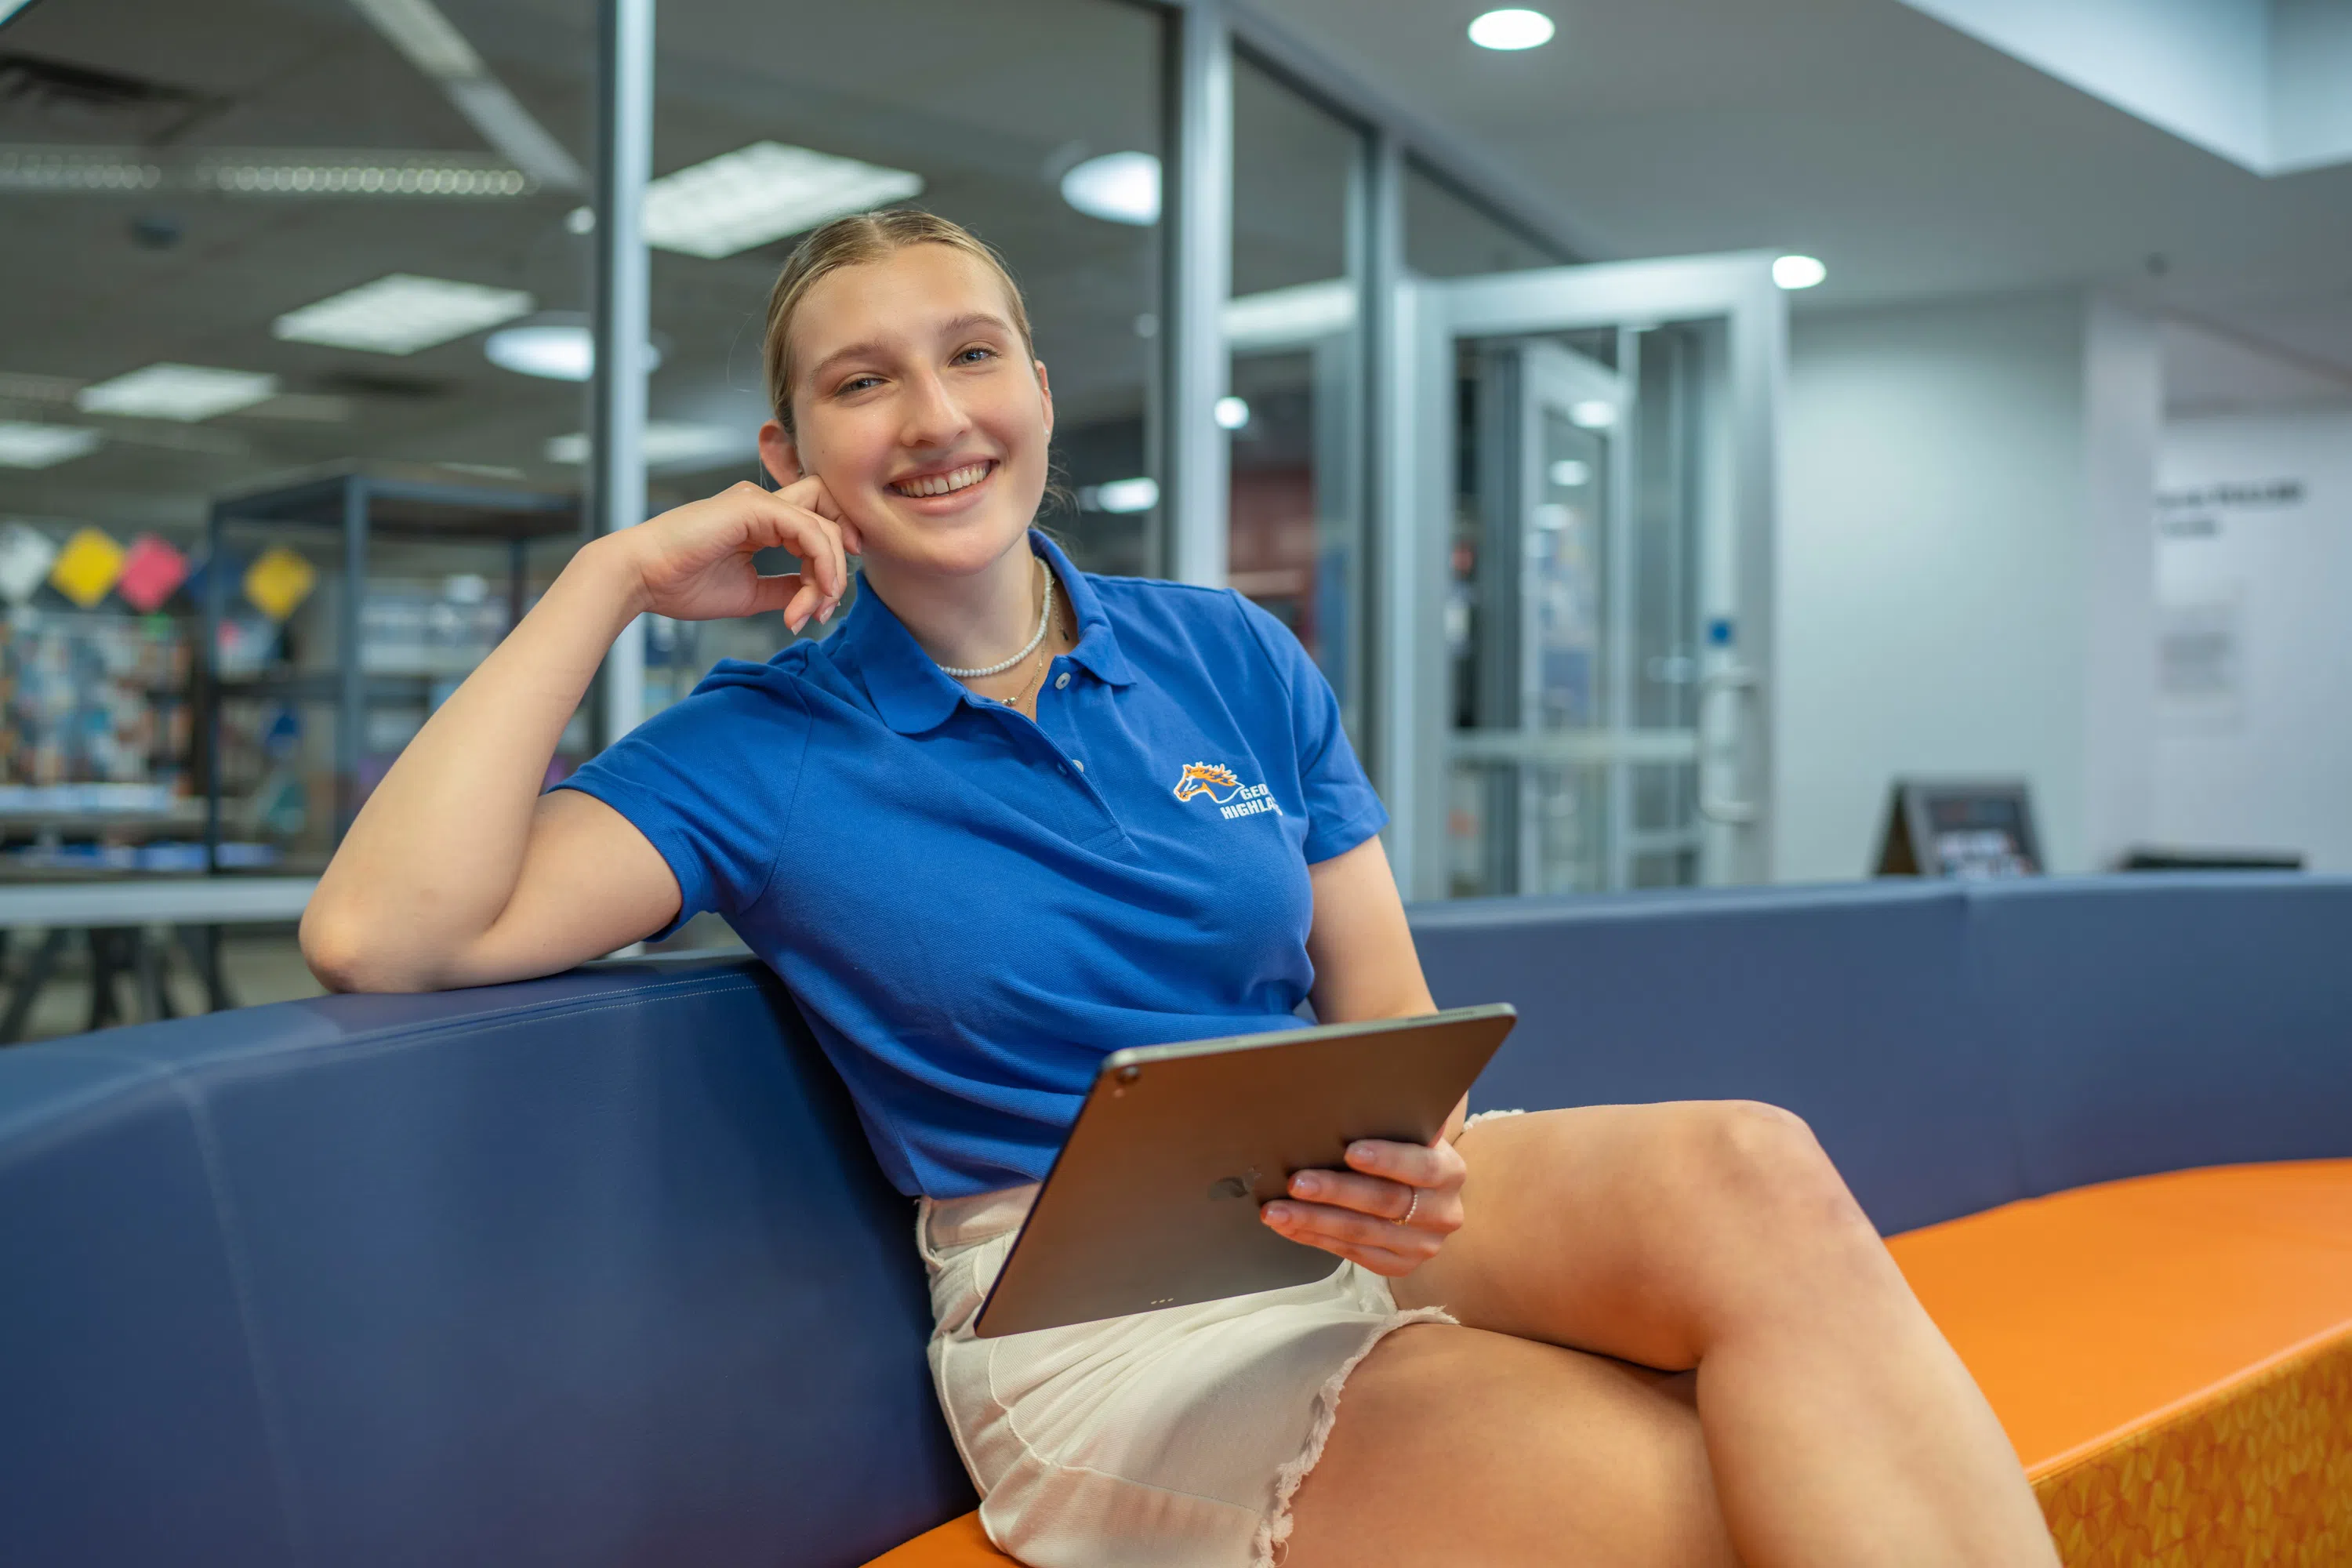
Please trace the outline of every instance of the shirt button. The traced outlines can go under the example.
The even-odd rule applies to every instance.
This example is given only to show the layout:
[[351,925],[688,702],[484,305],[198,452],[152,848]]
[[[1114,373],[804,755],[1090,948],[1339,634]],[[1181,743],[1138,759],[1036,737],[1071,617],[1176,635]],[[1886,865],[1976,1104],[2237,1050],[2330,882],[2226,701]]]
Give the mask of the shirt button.
[[1085,772],[1085,765],[1083,762],[1076,759],[1072,759],[1072,766],[1081,773]]
[[1066,689],[1070,682],[1070,674],[1066,670],[1059,675],[1055,683],[1056,689]]

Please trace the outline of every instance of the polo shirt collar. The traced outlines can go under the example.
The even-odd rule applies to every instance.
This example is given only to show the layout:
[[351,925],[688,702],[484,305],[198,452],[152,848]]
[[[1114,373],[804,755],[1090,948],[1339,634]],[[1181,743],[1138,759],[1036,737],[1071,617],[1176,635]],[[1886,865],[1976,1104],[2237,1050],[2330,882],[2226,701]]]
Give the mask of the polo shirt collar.
[[[927,731],[944,722],[961,702],[982,703],[960,683],[945,674],[869,585],[863,585],[837,637],[856,658],[878,715],[897,732],[910,734]],[[1086,577],[1051,540],[1033,529],[1028,535],[1033,551],[1046,560],[1069,599],[1079,627],[1079,643],[1067,657],[1109,685],[1124,687],[1135,679],[1098,598]]]

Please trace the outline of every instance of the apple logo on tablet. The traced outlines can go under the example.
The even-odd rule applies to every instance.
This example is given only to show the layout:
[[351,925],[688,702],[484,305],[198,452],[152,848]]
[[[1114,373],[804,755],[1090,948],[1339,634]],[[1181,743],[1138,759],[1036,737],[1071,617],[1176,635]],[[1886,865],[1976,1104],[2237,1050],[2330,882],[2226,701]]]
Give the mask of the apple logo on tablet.
[[1252,1168],[1242,1174],[1226,1176],[1211,1184],[1206,1196],[1212,1201],[1244,1198],[1250,1195],[1261,1174],[1257,1169]]

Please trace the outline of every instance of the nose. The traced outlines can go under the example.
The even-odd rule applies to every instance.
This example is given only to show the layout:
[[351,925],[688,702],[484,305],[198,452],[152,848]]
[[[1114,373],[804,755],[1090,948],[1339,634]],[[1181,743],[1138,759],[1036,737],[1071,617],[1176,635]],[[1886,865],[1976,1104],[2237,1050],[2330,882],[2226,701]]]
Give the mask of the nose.
[[906,382],[905,420],[900,438],[903,445],[916,449],[950,447],[968,431],[970,423],[944,381],[933,371],[926,369]]

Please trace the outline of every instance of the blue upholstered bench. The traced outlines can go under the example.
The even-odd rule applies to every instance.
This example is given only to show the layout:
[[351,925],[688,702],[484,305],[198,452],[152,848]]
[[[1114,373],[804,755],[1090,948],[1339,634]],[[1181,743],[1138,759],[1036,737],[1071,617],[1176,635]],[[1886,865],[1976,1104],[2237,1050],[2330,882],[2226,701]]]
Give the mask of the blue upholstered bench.
[[[688,959],[604,964],[525,984],[421,997],[346,996],[261,1007],[0,1051],[0,1560],[11,1564],[856,1564],[972,1506],[935,1409],[920,1349],[929,1323],[908,1202],[881,1183],[844,1093],[774,979],[751,961]],[[2096,1181],[2203,1164],[2352,1155],[2352,880],[2227,875],[2061,881],[1977,889],[1903,884],[1459,904],[1415,910],[1421,950],[1440,1003],[1513,1000],[1523,1022],[1473,1096],[1479,1108],[1745,1095],[1805,1114],[1882,1229],[1896,1231]]]

